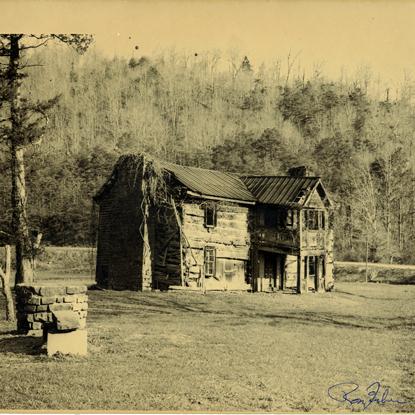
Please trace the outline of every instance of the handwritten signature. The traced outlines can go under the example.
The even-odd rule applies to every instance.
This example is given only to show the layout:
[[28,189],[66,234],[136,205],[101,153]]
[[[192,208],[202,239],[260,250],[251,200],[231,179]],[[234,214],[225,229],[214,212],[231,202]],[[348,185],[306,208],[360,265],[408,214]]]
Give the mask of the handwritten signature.
[[[380,382],[376,381],[368,386],[365,390],[365,396],[360,397],[356,397],[357,393],[354,392],[361,392],[359,390],[360,386],[353,382],[349,382],[336,384],[328,388],[328,393],[329,397],[338,402],[345,402],[353,408],[353,405],[361,405],[364,410],[374,403],[381,405],[388,403],[405,404],[411,403],[400,400],[389,398],[390,388],[389,386],[382,386]],[[354,394],[354,396],[350,395]]]

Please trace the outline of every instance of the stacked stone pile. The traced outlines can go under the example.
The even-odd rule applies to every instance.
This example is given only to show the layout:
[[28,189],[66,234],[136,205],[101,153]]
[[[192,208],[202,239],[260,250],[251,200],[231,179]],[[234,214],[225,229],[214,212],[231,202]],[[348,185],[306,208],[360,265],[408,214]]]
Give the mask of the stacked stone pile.
[[86,319],[88,306],[87,286],[31,285],[21,284],[16,287],[17,319],[17,328],[20,333],[36,336],[42,336],[44,328],[50,331],[60,331],[82,329],[86,328]]

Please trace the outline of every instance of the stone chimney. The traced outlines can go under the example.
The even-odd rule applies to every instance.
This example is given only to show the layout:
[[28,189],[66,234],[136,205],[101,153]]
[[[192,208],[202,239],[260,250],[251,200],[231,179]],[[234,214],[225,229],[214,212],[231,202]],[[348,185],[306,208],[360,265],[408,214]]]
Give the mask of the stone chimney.
[[310,176],[311,172],[309,170],[306,166],[299,166],[295,167],[289,168],[288,173],[289,176],[294,177],[305,177]]

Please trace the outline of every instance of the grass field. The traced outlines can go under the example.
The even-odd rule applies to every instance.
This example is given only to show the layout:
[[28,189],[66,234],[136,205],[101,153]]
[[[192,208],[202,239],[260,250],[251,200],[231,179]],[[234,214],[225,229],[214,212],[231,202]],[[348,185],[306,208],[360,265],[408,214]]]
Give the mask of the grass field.
[[[0,409],[40,409],[192,411],[350,412],[350,406],[330,399],[326,391],[333,384],[354,381],[364,389],[375,380],[391,387],[389,398],[414,402],[406,405],[391,403],[383,405],[373,403],[365,412],[413,412],[415,408],[414,352],[415,286],[353,283],[338,283],[336,292],[304,295],[210,292],[205,295],[198,292],[135,293],[131,292],[90,291],[88,320],[89,354],[88,358],[50,357],[36,354],[37,339],[16,335],[12,324],[0,322]],[[362,406],[354,405],[356,411]]]

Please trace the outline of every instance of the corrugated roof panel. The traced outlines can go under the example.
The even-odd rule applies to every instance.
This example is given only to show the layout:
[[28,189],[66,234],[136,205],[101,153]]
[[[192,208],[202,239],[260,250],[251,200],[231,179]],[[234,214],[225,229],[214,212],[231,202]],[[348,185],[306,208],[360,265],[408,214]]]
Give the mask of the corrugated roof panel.
[[220,197],[253,202],[255,198],[241,179],[235,174],[192,167],[184,166],[166,162],[160,162],[161,167],[173,174],[177,179],[192,191],[208,196]]
[[296,199],[299,194],[303,190],[307,193],[317,184],[320,179],[317,177],[300,177],[278,176],[241,176],[242,181],[246,184],[248,188],[255,197],[257,201],[261,203],[291,206],[296,203]]

